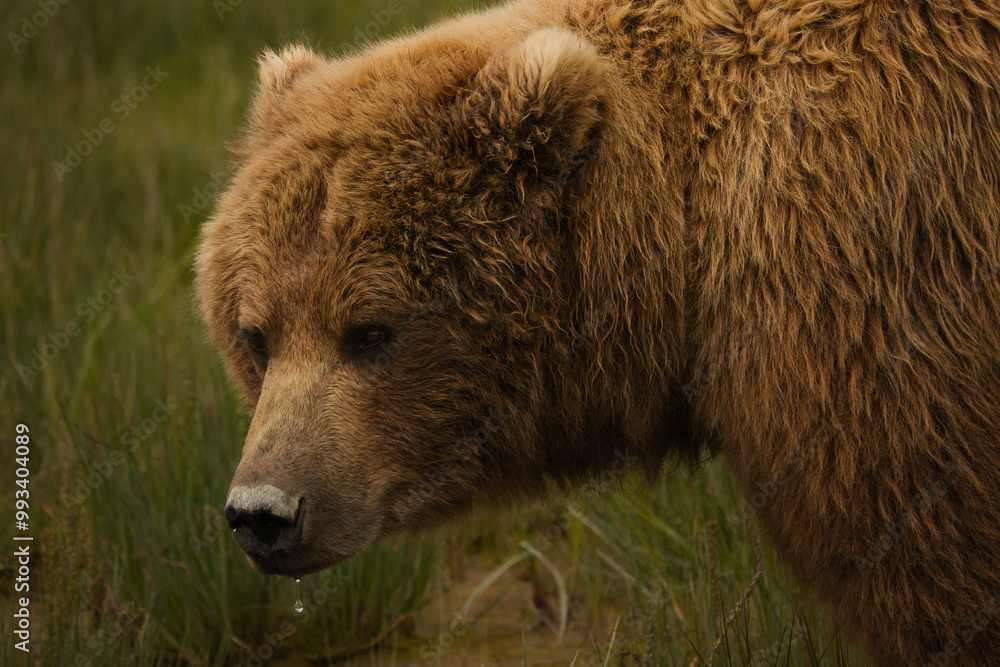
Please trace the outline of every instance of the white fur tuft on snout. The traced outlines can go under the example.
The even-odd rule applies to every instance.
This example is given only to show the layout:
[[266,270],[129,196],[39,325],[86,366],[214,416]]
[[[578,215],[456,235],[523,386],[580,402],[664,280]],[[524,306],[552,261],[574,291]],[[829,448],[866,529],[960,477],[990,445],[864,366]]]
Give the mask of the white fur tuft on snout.
[[228,498],[227,505],[246,512],[267,512],[293,523],[297,516],[300,496],[292,497],[280,489],[271,485],[259,485],[255,486],[238,486],[233,488]]

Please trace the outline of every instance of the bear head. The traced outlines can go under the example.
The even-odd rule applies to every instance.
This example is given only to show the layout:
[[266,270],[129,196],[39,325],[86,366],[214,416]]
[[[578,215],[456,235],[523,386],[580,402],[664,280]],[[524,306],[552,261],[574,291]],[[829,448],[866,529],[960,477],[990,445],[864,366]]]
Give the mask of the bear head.
[[[327,62],[301,46],[263,55],[249,129],[237,149],[236,172],[206,226],[196,260],[198,299],[212,339],[252,411],[252,421],[225,511],[238,541],[258,571],[297,576],[333,565],[396,531],[427,526],[481,503],[495,505],[543,488],[556,458],[568,456],[549,445],[563,439],[553,406],[567,358],[564,324],[582,277],[573,269],[566,251],[573,185],[584,178],[601,133],[606,90],[604,65],[593,46],[564,29],[550,28],[524,34],[505,33],[481,37],[441,32],[423,40],[394,42],[352,58]],[[557,465],[560,475],[579,463]]]

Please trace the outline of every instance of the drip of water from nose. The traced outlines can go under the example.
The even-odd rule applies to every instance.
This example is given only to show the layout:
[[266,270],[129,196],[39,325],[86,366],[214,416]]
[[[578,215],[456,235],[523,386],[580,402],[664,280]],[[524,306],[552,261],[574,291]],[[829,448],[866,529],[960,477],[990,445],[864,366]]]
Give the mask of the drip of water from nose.
[[294,610],[298,613],[302,613],[304,610],[304,606],[301,600],[301,585],[299,579],[295,579],[295,593],[296,601],[294,605]]

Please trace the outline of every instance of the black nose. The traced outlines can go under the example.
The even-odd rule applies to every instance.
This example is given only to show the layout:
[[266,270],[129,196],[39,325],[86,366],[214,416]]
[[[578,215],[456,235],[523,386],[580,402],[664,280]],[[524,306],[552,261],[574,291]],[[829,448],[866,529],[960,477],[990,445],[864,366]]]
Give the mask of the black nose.
[[271,485],[234,486],[226,505],[225,516],[239,545],[252,559],[266,563],[287,555],[294,550],[301,538],[303,518],[303,510],[300,496],[292,496]]
[[230,505],[226,507],[225,514],[230,527],[235,533],[239,533],[243,528],[248,528],[254,540],[262,546],[274,544],[284,534],[289,534],[293,532],[296,524],[267,510],[247,511]]

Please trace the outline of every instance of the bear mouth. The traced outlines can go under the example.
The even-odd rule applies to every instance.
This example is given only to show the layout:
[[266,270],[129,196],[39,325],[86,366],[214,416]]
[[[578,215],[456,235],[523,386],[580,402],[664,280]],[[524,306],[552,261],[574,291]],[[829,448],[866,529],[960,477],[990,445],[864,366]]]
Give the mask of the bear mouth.
[[247,557],[255,571],[264,575],[275,575],[293,578],[299,578],[339,564],[350,558],[355,554],[325,554],[323,558],[309,559],[302,558],[303,553],[288,554],[283,550],[277,550],[272,553],[249,556]]

